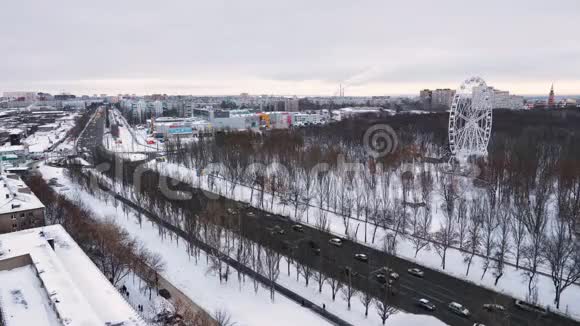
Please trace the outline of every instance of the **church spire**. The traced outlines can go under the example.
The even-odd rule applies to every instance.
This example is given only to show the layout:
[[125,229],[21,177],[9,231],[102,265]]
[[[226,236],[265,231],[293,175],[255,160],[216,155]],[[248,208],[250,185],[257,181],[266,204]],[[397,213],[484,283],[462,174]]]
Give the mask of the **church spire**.
[[555,99],[553,83],[552,82],[551,88],[549,93],[548,104],[548,108],[554,108],[555,106]]

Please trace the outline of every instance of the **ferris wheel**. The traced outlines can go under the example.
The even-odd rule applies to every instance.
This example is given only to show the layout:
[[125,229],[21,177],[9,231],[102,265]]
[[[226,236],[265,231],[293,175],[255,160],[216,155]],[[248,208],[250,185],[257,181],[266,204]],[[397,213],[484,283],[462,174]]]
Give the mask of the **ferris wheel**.
[[449,119],[448,129],[450,148],[453,155],[457,158],[466,158],[472,155],[479,155],[483,156],[487,155],[487,149],[491,133],[492,125],[492,101],[494,92],[492,88],[487,86],[484,80],[478,77],[473,77],[464,81],[457,90],[453,98]]

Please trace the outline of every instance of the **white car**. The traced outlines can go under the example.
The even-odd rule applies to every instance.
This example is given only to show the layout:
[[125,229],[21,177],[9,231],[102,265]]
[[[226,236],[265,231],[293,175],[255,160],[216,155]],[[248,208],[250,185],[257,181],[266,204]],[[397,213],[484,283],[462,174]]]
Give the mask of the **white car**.
[[428,300],[424,298],[422,298],[417,301],[417,303],[418,305],[423,308],[430,311],[434,311],[436,308],[436,306]]
[[408,273],[415,276],[420,277],[424,277],[424,272],[421,270],[417,268],[410,268],[409,270],[408,268]]
[[464,317],[469,317],[470,315],[470,311],[466,308],[464,307],[460,304],[456,302],[450,302],[448,306],[449,309],[456,314],[457,314]]
[[362,254],[358,253],[359,254],[355,254],[354,257],[356,259],[363,262],[368,262],[368,256],[366,254]]
[[342,240],[338,238],[333,238],[329,240],[329,243],[335,246],[340,247],[342,244]]

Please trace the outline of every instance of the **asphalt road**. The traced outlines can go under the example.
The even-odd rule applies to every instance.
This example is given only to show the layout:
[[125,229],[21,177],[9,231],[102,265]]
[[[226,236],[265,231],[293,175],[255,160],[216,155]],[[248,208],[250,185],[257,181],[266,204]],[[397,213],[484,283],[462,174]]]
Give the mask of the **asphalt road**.
[[89,122],[83,132],[79,136],[76,147],[77,154],[79,155],[89,163],[94,164],[94,154],[98,145],[102,144],[103,134],[104,130],[104,126],[105,108],[98,108],[94,116]]
[[[242,215],[242,232],[251,239],[273,247],[286,255],[291,255],[301,262],[316,269],[323,268],[330,276],[342,278],[343,282],[349,282],[344,268],[351,268],[351,281],[354,287],[360,289],[368,289],[374,296],[381,297],[385,291],[382,285],[374,277],[375,271],[384,266],[390,267],[400,275],[400,279],[393,284],[398,293],[391,296],[389,300],[393,306],[408,312],[432,315],[446,323],[453,326],[471,326],[476,322],[488,325],[514,325],[518,326],[551,325],[565,326],[580,325],[578,322],[553,314],[543,317],[531,312],[524,311],[515,307],[512,298],[449,275],[417,265],[412,262],[402,259],[351,241],[344,241],[341,247],[332,246],[327,242],[335,236],[303,224],[303,233],[292,230],[293,222],[284,217],[275,215],[239,203],[232,206],[238,206],[237,211],[232,213]],[[85,147],[91,149],[102,135],[102,129],[98,125],[103,121],[96,120],[86,131],[86,141],[79,140],[79,148]],[[465,318],[454,314],[446,306],[452,301],[459,302],[471,311],[471,318]],[[486,312],[482,306],[487,303],[495,303],[503,305],[507,310],[505,314]],[[434,312],[426,312],[415,303],[420,298],[426,298],[438,307]],[[426,273],[422,279],[407,273],[408,268],[421,268]],[[358,252],[368,255],[368,263],[358,261],[354,257]],[[277,226],[285,231],[283,235],[271,232]],[[177,184],[176,189],[188,188],[187,184]],[[316,254],[311,246],[320,247],[320,255]]]
[[[322,268],[334,277],[340,277],[345,282],[349,282],[344,270],[348,267],[353,271],[351,280],[354,287],[361,289],[370,289],[371,293],[377,297],[382,297],[384,289],[383,285],[375,279],[376,271],[385,266],[390,267],[400,275],[399,280],[393,283],[399,292],[390,299],[394,306],[409,312],[421,314],[430,314],[450,325],[472,325],[476,322],[491,325],[580,325],[576,322],[553,314],[543,317],[534,313],[521,310],[515,307],[513,298],[492,291],[443,273],[420,266],[408,261],[345,239],[340,247],[329,244],[329,240],[335,236],[303,224],[303,232],[298,232],[292,229],[293,222],[284,217],[271,214],[240,204],[240,214],[244,217],[242,229],[247,237],[273,246],[283,252],[316,269]],[[461,317],[451,312],[446,306],[453,301],[459,302],[471,311],[472,316],[468,318]],[[503,305],[507,310],[505,315],[485,311],[482,304],[495,303]],[[437,306],[435,312],[426,312],[415,303],[419,298],[426,298]],[[423,278],[415,277],[406,271],[411,268],[421,268],[425,274]],[[368,257],[367,263],[356,260],[354,254],[365,253]],[[272,231],[276,227],[285,230],[283,235]],[[319,255],[312,248],[313,246],[321,249]]]

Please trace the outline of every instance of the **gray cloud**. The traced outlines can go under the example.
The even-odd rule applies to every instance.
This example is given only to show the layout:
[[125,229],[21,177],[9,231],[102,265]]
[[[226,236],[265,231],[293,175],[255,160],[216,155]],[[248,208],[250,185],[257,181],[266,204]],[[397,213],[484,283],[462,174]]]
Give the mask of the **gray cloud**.
[[[484,2],[411,0],[395,4],[387,1],[354,2],[342,0],[294,1],[283,3],[265,0],[225,1],[172,1],[132,0],[120,1],[104,0],[91,3],[69,0],[52,2],[37,0],[20,0],[3,3],[0,8],[0,90],[38,87],[48,90],[68,90],[102,89],[104,83],[89,83],[93,80],[117,81],[156,79],[158,87],[184,92],[198,92],[198,87],[188,86],[207,83],[207,89],[219,91],[219,86],[245,82],[264,93],[282,89],[291,94],[296,83],[314,81],[311,93],[323,93],[340,82],[354,86],[363,94],[366,84],[403,83],[433,85],[438,83],[459,82],[468,75],[476,74],[510,83],[526,80],[549,84],[553,79],[569,83],[569,88],[580,87],[580,38],[577,33],[576,21],[580,13],[580,3],[575,0],[545,1],[541,0],[489,1]],[[284,86],[268,88],[268,81]],[[232,91],[232,86],[224,86],[223,91]],[[130,82],[118,84],[132,87]]]

